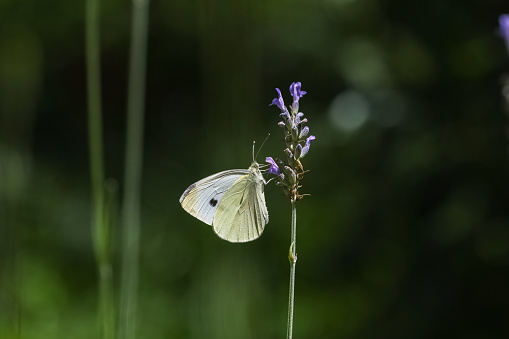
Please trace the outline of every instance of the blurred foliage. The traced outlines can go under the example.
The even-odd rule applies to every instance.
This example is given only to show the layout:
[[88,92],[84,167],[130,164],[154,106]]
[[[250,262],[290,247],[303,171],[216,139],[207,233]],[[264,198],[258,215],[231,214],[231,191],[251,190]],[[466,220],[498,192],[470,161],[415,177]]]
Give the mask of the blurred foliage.
[[[279,87],[286,94],[289,83],[300,80],[308,93],[300,102],[316,140],[304,164],[309,171],[302,192],[312,194],[298,203],[298,255],[294,338],[499,338],[508,336],[509,237],[507,108],[501,95],[501,78],[509,72],[509,56],[497,31],[498,15],[509,12],[509,5],[503,0],[433,0],[428,2],[395,0],[242,1],[151,1],[149,31],[140,275],[139,338],[282,338],[285,332],[289,266],[287,261],[290,233],[290,204],[273,184],[265,189],[271,219],[261,239],[240,246],[222,241],[207,226],[186,214],[177,200],[190,183],[220,170],[249,167],[252,143],[272,134],[258,158],[284,156],[277,109],[268,106]],[[0,0],[0,338],[91,338],[97,336],[97,274],[91,240],[84,39],[84,2]],[[107,177],[122,183],[124,158],[127,76],[131,8],[129,2],[116,0],[101,3],[102,75]],[[120,226],[116,225],[115,286],[119,287]]]

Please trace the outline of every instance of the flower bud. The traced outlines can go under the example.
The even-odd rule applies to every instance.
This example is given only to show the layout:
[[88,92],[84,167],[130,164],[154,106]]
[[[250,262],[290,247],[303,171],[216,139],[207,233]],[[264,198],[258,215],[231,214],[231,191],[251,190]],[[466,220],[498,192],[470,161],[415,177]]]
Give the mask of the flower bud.
[[283,128],[287,125],[282,121],[280,121],[278,124],[279,127]]
[[288,176],[288,181],[290,185],[290,186],[294,186],[296,182],[296,175],[294,171],[288,166],[285,166],[284,169]]
[[296,126],[294,126],[291,131],[292,139],[294,141],[296,141],[298,138],[298,130]]
[[293,123],[292,119],[286,119],[285,121],[287,130],[290,131],[291,131],[293,127]]
[[288,148],[284,150],[287,156],[288,162],[291,168],[295,168],[296,164],[296,159],[297,159],[292,151]]
[[301,130],[299,137],[299,139],[302,139],[306,137],[309,132],[309,128],[310,127],[306,126]]
[[278,177],[279,181],[278,181],[282,186],[286,186],[289,187],[290,185],[290,183],[288,181],[288,176],[284,176],[286,175],[283,173],[281,173]]
[[298,144],[295,149],[295,153],[294,155],[295,159],[299,159],[301,155],[302,151],[302,145]]

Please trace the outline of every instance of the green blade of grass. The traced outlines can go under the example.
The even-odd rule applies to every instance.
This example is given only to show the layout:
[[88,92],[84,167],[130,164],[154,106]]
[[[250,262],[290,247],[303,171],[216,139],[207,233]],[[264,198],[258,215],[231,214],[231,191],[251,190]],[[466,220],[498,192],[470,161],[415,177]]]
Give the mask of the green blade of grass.
[[110,235],[111,221],[109,210],[105,206],[104,172],[103,153],[103,138],[100,72],[100,50],[99,5],[98,0],[86,0],[86,41],[88,105],[89,152],[92,193],[92,216],[91,223],[95,255],[98,269],[99,300],[98,305],[98,318],[100,339],[113,339],[114,333],[113,281],[112,280]]
[[123,239],[122,237],[122,270],[121,293],[118,334],[121,339],[136,338],[137,289],[138,283],[138,272],[140,225],[140,194],[143,152],[143,140],[145,84],[145,75],[148,11],[148,1],[140,0],[134,0],[133,5],[129,75],[128,94],[128,105],[126,157],[124,184],[125,191],[122,209]]

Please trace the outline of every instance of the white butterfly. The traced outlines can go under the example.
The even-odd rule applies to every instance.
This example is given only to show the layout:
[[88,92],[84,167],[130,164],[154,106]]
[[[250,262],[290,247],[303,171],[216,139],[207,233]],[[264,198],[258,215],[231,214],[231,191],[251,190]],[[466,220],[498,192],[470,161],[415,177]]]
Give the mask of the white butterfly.
[[230,242],[239,243],[250,241],[258,238],[262,233],[269,219],[264,194],[264,187],[267,183],[261,173],[259,164],[255,160],[248,169],[236,169],[220,172],[205,178],[189,186],[182,195],[179,200],[183,208],[189,213],[198,219],[213,227],[214,232],[221,238]]

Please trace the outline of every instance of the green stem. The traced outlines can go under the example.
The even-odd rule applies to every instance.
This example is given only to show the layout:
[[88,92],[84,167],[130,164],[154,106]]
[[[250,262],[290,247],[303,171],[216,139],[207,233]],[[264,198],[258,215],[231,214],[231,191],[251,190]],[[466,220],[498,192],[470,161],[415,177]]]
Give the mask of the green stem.
[[113,339],[114,318],[113,313],[113,288],[111,274],[111,266],[109,238],[110,224],[105,217],[104,165],[103,160],[103,137],[101,99],[100,68],[99,7],[98,0],[86,0],[86,44],[87,66],[88,108],[89,150],[92,193],[92,228],[94,247],[98,270],[99,298],[98,317],[100,338],[107,339]]
[[127,129],[126,162],[124,180],[125,191],[122,209],[123,237],[122,270],[119,329],[119,338],[124,339],[135,338],[136,328],[137,294],[139,250],[140,224],[140,195],[143,149],[143,137],[145,89],[145,73],[148,15],[148,0],[133,0],[133,5],[129,75],[128,94],[128,114]]
[[289,296],[288,309],[287,332],[287,339],[291,339],[293,332],[293,324],[294,302],[295,274],[295,268],[297,259],[296,250],[296,202],[292,200],[291,203],[292,208],[291,231],[291,242],[289,254],[290,266],[290,277]]
[[100,328],[100,338],[107,339],[114,339],[114,313],[113,288],[112,269],[110,263],[100,265],[99,269],[100,289],[100,306],[99,304],[101,321]]

